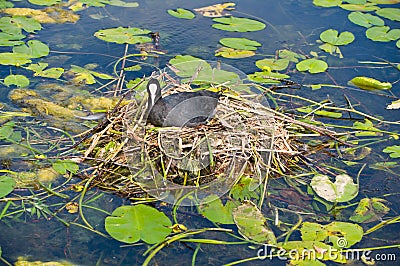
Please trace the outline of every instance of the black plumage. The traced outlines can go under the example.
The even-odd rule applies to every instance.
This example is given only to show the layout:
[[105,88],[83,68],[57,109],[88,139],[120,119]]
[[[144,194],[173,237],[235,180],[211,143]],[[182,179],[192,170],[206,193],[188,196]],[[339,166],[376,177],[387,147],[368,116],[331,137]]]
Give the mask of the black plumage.
[[148,110],[147,122],[159,127],[184,127],[182,126],[194,127],[198,125],[206,123],[214,115],[220,95],[219,93],[204,90],[193,92],[182,92],[169,95],[163,98],[161,95],[161,88],[159,83],[156,79],[152,79],[148,82],[147,89],[149,97],[147,110]]

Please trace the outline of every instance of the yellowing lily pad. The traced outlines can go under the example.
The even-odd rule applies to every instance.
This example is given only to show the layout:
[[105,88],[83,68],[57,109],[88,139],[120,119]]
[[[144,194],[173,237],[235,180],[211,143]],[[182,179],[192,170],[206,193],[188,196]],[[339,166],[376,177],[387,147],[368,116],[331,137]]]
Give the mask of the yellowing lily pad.
[[195,14],[189,10],[188,10],[181,8],[177,8],[176,10],[172,10],[172,9],[167,10],[168,14],[177,18],[185,19],[189,19],[189,20],[194,18],[195,16]]
[[263,29],[267,26],[265,24],[256,20],[245,18],[241,18],[230,16],[232,17],[224,18],[217,18],[213,19],[213,21],[218,23],[212,25],[214,28],[227,31],[242,32],[247,32],[258,31]]
[[141,43],[152,42],[152,40],[149,36],[145,36],[151,32],[150,30],[141,29],[137,28],[127,28],[119,27],[117,28],[113,28],[102,30],[97,31],[94,36],[104,41],[116,43],[121,44],[137,44]]
[[226,11],[230,10],[234,10],[235,3],[222,3],[224,4],[219,4],[208,6],[201,8],[194,9],[194,11],[195,11],[201,14],[206,17],[219,17],[232,15]]
[[253,40],[251,40],[244,38],[222,38],[219,42],[224,46],[240,50],[246,50],[253,51],[257,50],[257,47],[262,45],[258,42]]
[[335,182],[330,181],[329,177],[325,175],[315,175],[312,179],[310,184],[313,189],[318,196],[330,202],[346,202],[356,197],[358,193],[359,185],[354,183],[352,178],[346,174],[342,174],[337,176]]
[[28,8],[7,8],[0,10],[2,12],[10,15],[17,16],[31,17],[41,23],[67,23],[65,22],[75,23],[80,17],[76,14],[71,11],[66,10],[61,8],[52,6],[41,10],[32,9]]
[[226,47],[222,47],[215,51],[215,56],[221,56],[225,58],[235,59],[242,58],[250,57],[256,54],[255,53],[254,51],[243,50],[239,50],[231,48]]
[[356,77],[349,81],[349,84],[351,84],[365,90],[385,90],[390,89],[392,88],[392,84],[388,82],[382,82],[378,80],[369,77],[359,76],[361,77]]

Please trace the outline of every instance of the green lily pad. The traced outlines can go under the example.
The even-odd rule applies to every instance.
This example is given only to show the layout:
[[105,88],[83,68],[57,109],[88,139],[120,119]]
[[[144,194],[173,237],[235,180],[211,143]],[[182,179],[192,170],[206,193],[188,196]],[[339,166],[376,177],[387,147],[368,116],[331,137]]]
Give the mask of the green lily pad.
[[125,7],[129,7],[132,8],[137,7],[139,6],[138,2],[125,2],[121,0],[109,0],[109,4],[115,6]]
[[79,170],[79,166],[76,162],[69,160],[58,160],[52,164],[53,169],[58,173],[63,175],[67,173],[67,171],[68,171],[74,174]]
[[270,58],[266,58],[261,60],[256,61],[256,66],[262,70],[267,71],[275,70],[278,71],[283,70],[287,68],[289,64],[289,59],[278,59]]
[[231,195],[233,199],[244,201],[242,200],[250,200],[251,198],[258,199],[259,199],[259,195],[253,190],[250,190],[250,186],[254,179],[247,176],[242,176],[238,182],[234,185],[230,191],[230,195]]
[[359,76],[361,77],[356,77],[349,81],[349,84],[356,86],[364,90],[387,90],[392,88],[392,84],[388,82],[382,82],[378,80],[369,77]]
[[231,201],[226,201],[228,202],[224,205],[223,205],[220,198],[216,195],[210,195],[202,200],[202,202],[199,206],[199,213],[200,213],[206,217],[210,221],[222,224],[234,224],[233,218],[232,215],[232,211],[235,206],[233,202]]
[[371,222],[378,221],[385,215],[390,211],[390,208],[386,206],[388,203],[386,200],[378,198],[363,198],[359,203],[353,214],[349,219],[354,222],[361,223],[367,223]]
[[31,40],[27,42],[27,45],[22,45],[13,47],[13,52],[16,53],[26,54],[30,56],[32,58],[38,58],[46,56],[49,54],[50,50],[48,46],[40,41],[36,40]]
[[172,10],[172,9],[167,10],[168,14],[177,18],[185,19],[189,19],[189,20],[194,18],[195,16],[195,14],[189,10],[188,10],[181,8],[177,8],[176,10]]
[[312,179],[310,185],[318,196],[330,202],[347,202],[356,197],[358,193],[359,185],[354,183],[352,178],[346,174],[342,174],[337,176],[335,182],[330,181],[329,177],[325,175],[315,175]]
[[60,0],[27,0],[31,3],[37,5],[47,6],[51,6],[56,4],[62,1]]
[[152,207],[142,204],[129,206],[123,206],[119,207],[113,211],[112,216],[108,216],[105,220],[105,230],[115,239],[122,242],[131,244],[142,240],[149,244],[154,244],[163,240],[171,233],[172,229],[170,228],[172,224],[169,218],[163,213]]
[[386,153],[390,153],[389,157],[390,156],[392,158],[400,158],[400,146],[398,145],[392,145],[394,146],[389,146],[384,149],[383,152]]
[[33,62],[29,59],[31,58],[28,54],[20,53],[0,53],[0,64],[4,65],[8,65],[21,66],[25,64]]
[[325,225],[321,225],[317,223],[308,222],[304,222],[300,230],[302,236],[301,236],[304,241],[323,241],[327,240],[333,244],[334,248],[339,249],[348,248],[361,241],[363,235],[363,231],[362,227],[356,224],[344,222],[333,222],[329,224]]
[[62,68],[52,68],[46,69],[48,65],[49,64],[40,62],[37,64],[30,64],[29,66],[25,67],[27,69],[35,72],[34,75],[35,76],[50,78],[54,78],[57,79],[64,73],[64,69]]
[[263,29],[267,26],[263,23],[252,19],[245,18],[241,18],[230,16],[232,17],[222,18],[214,18],[213,21],[218,23],[211,26],[214,27],[214,28],[227,31],[244,32],[258,31]]
[[278,50],[278,57],[282,59],[286,59],[292,62],[297,63],[299,62],[299,59],[306,59],[306,57],[304,55],[296,53],[292,51],[285,49],[281,50]]
[[141,43],[152,42],[152,39],[146,35],[152,31],[136,28],[127,28],[119,27],[117,28],[113,28],[102,30],[97,31],[94,36],[104,41],[116,43],[121,44],[137,44]]
[[291,77],[287,75],[275,72],[267,71],[264,71],[260,72],[256,72],[247,75],[250,80],[258,83],[269,84],[277,84],[281,82],[279,79],[287,79]]
[[369,28],[366,32],[366,37],[374,41],[384,42],[388,42],[394,40],[396,40],[400,38],[400,29],[395,29],[391,30],[390,27],[386,26],[376,26]]
[[12,177],[5,175],[1,176],[0,177],[0,198],[1,198],[7,195],[12,192],[16,184],[15,180]]
[[[396,47],[399,48],[400,48],[400,41],[399,39],[396,43]],[[400,65],[399,64],[399,66],[400,66]],[[398,66],[398,68],[399,68],[399,67]]]
[[329,30],[326,30],[320,34],[320,38],[322,41],[336,46],[341,45],[345,45],[350,43],[354,41],[355,37],[352,33],[347,31],[345,32],[340,33],[336,30],[332,29],[327,29]]
[[33,33],[42,29],[42,27],[40,23],[36,20],[33,18],[31,18],[23,16],[13,16],[10,20],[13,25],[26,31],[26,32]]
[[221,56],[225,58],[235,59],[244,58],[250,57],[255,55],[255,52],[253,51],[243,50],[239,50],[231,48],[226,47],[222,47],[215,51],[215,56]]
[[272,230],[267,226],[266,219],[256,205],[250,201],[244,201],[242,204],[233,210],[233,218],[238,228],[241,235],[246,238],[259,243],[268,244],[276,244],[276,238]]
[[381,136],[382,134],[378,128],[374,127],[373,122],[366,118],[364,123],[360,121],[355,121],[353,124],[353,128],[357,130],[363,130],[360,132],[356,132],[356,136],[360,136],[358,137],[365,136]]
[[8,75],[4,80],[4,84],[9,87],[9,86],[14,85],[18,87],[27,87],[30,83],[29,79],[25,76],[23,75]]
[[326,7],[330,7],[339,6],[342,2],[342,0],[313,0],[313,4],[317,6]]
[[339,5],[341,8],[346,10],[353,11],[361,11],[365,12],[378,10],[380,8],[374,3],[367,3],[365,4],[343,4]]
[[309,59],[307,59],[300,62],[296,64],[296,66],[297,70],[302,71],[307,71],[313,74],[318,73],[320,73],[326,71],[328,67],[328,64],[325,62],[321,60],[313,58]]
[[352,12],[348,15],[348,19],[355,24],[368,28],[369,28],[372,26],[384,26],[384,20],[376,16],[372,15],[368,13],[356,12]]
[[382,8],[378,10],[374,13],[378,14],[378,15],[394,21],[400,21],[400,8]]
[[253,51],[257,50],[257,47],[262,45],[259,42],[245,38],[222,38],[219,42],[224,46],[236,49],[243,50]]

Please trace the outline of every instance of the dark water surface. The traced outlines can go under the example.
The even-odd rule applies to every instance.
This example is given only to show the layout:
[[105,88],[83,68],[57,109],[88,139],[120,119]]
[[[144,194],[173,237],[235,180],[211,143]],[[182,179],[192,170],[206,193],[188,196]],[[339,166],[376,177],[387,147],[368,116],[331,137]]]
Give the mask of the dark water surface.
[[[212,19],[198,15],[192,20],[177,19],[167,14],[166,10],[180,7],[190,9],[217,4],[213,1],[139,0],[139,8],[125,8],[109,6],[102,8],[91,7],[79,13],[82,18],[75,24],[54,25],[44,24],[45,29],[39,31],[39,39],[48,44],[52,52],[49,56],[69,55],[65,62],[57,61],[52,66],[68,68],[72,65],[99,64],[97,71],[112,74],[114,62],[124,54],[124,45],[107,43],[92,36],[97,30],[121,26],[142,28],[160,32],[162,48],[169,52],[157,60],[150,58],[145,62],[155,65],[127,75],[127,80],[148,75],[157,67],[163,68],[172,57],[179,54],[187,54],[213,61],[220,59],[248,74],[258,71],[255,61],[275,54],[277,49],[288,49],[308,55],[310,51],[317,51],[330,67],[327,73],[313,75],[297,72],[289,74],[292,80],[305,85],[323,83],[347,86],[347,81],[356,76],[368,76],[383,81],[393,82],[392,95],[400,95],[399,72],[389,66],[364,64],[359,61],[388,61],[400,64],[400,53],[394,42],[387,43],[373,42],[365,37],[365,28],[354,25],[347,18],[349,11],[338,8],[323,8],[314,6],[311,0],[250,0],[237,2],[233,16],[257,19],[267,24],[266,30],[242,33],[221,31],[211,27]],[[48,220],[21,216],[18,222],[4,219],[0,221],[0,244],[3,257],[12,263],[20,256],[27,256],[33,260],[67,260],[80,265],[140,265],[146,258],[142,255],[147,249],[147,245],[121,246],[120,242],[99,236],[92,232],[76,226],[65,227],[55,219]],[[337,105],[346,105],[345,96],[361,111],[393,121],[400,121],[400,110],[386,110],[386,105],[395,100],[390,93],[382,92],[385,96],[379,96],[375,92],[363,91],[353,87],[312,90],[307,86],[299,90],[282,90],[287,93],[307,97],[317,101],[329,98]],[[360,178],[360,197],[382,197],[386,194],[392,210],[390,217],[398,216],[400,210],[399,189],[399,168],[394,169],[394,174],[366,167]],[[247,245],[202,245],[196,259],[196,265],[220,265],[238,260],[257,256],[257,249],[252,249]],[[262,43],[255,56],[245,59],[223,59],[214,57],[214,51],[220,47],[218,40],[224,37],[245,37]],[[343,59],[322,52],[315,43],[321,32],[329,28],[352,32],[356,38],[355,42],[342,47]],[[189,243],[175,243],[159,252],[153,261],[153,265],[190,265],[196,246]],[[367,247],[397,244],[400,238],[400,225],[394,224],[365,237],[359,247]],[[201,218],[194,209],[181,208],[182,222],[189,228],[213,227],[214,225]],[[106,193],[92,204],[110,212],[119,206],[130,202]],[[397,139],[371,146],[378,161],[391,160],[399,163],[399,159],[391,159],[380,151],[387,145],[400,145]],[[87,209],[86,215],[97,230],[104,232],[104,222],[105,214]],[[235,239],[222,234],[208,233],[200,237],[205,238],[234,241]],[[378,265],[399,265],[400,255],[397,248],[382,252],[397,254],[397,262],[378,262]],[[1,86],[0,101],[10,103],[7,97],[8,88]],[[244,265],[270,265],[270,260],[255,260]],[[381,129],[399,132],[399,126],[384,125]],[[400,22],[384,21],[393,28],[399,28]],[[1,66],[0,73],[4,76],[9,74],[9,68]],[[137,49],[132,44],[129,48],[129,53],[138,53]],[[347,169],[354,177],[360,168]],[[272,265],[285,265],[284,261],[274,260]],[[15,2],[16,6],[30,6],[23,1]],[[95,196],[103,192],[92,190],[89,195]],[[92,19],[93,15],[105,16],[100,20]],[[167,214],[171,211],[166,207],[161,207]],[[0,47],[1,52],[9,51],[4,47]],[[5,205],[1,201],[0,210]],[[399,3],[391,7],[400,7]],[[363,265],[360,261],[354,265]]]

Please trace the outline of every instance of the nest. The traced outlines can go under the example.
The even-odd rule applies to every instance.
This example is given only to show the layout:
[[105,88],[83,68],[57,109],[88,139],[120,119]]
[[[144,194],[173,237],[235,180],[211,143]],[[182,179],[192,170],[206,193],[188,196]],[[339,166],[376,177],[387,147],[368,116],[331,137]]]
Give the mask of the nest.
[[[289,142],[288,135],[281,122],[277,122],[269,107],[261,104],[264,96],[251,93],[238,93],[230,88],[224,87],[225,91],[220,98],[213,118],[205,124],[194,127],[172,128],[158,128],[145,124],[146,97],[140,103],[134,102],[125,107],[126,114],[123,123],[126,130],[126,138],[125,157],[134,178],[146,192],[160,199],[173,201],[185,194],[195,192],[198,198],[203,198],[211,194],[224,194],[237,182],[238,178],[245,174],[253,177],[253,187],[260,185],[270,173],[275,171],[271,167],[271,161],[280,162],[278,152],[282,151],[286,154],[296,154]],[[163,91],[163,95],[179,92],[192,90],[188,83],[167,82],[167,89]],[[277,167],[284,166],[278,162]]]

